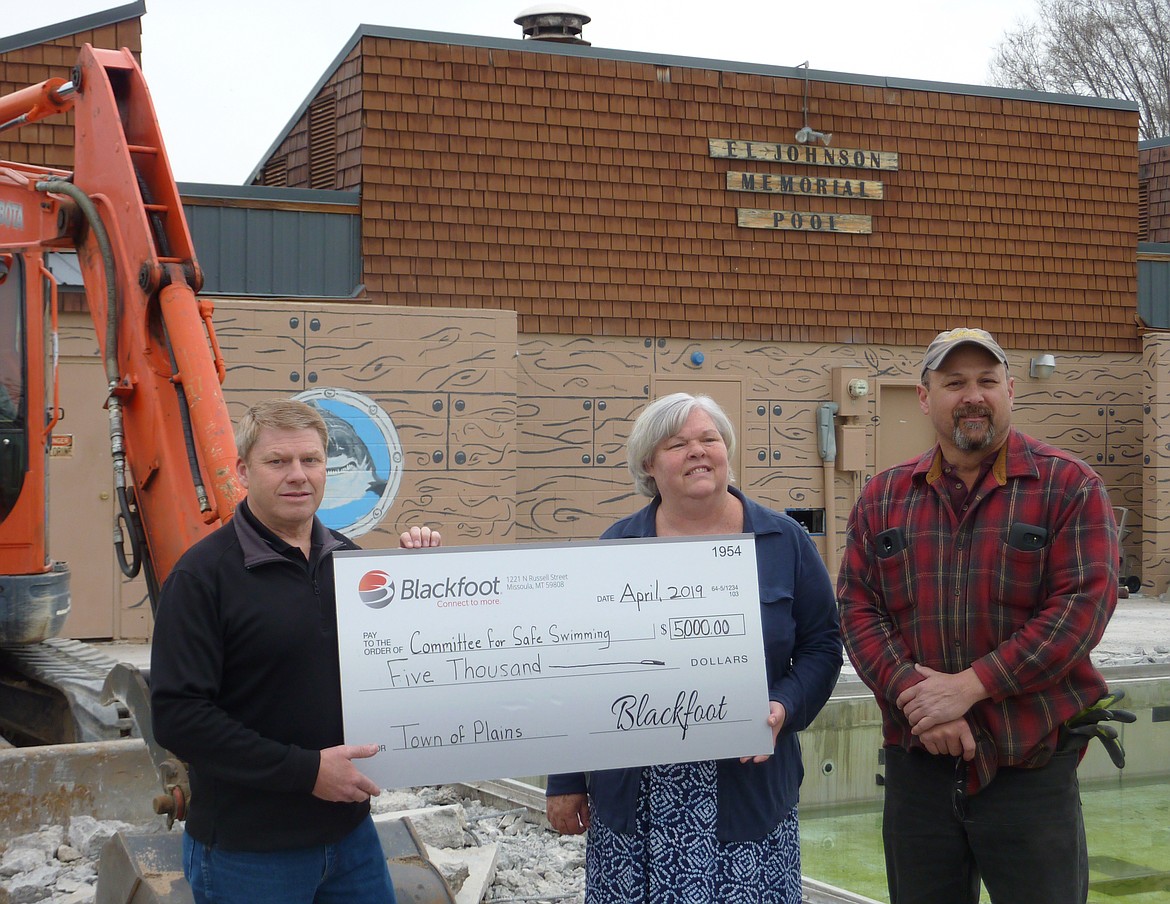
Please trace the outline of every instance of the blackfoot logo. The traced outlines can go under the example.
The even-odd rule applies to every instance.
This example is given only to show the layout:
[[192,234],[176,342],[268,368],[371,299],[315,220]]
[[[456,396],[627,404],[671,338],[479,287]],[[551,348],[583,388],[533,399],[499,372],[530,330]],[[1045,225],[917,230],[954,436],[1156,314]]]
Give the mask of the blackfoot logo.
[[373,570],[363,575],[359,582],[358,589],[359,597],[364,604],[373,609],[380,609],[385,607],[393,601],[395,594],[395,586],[389,575],[385,571]]

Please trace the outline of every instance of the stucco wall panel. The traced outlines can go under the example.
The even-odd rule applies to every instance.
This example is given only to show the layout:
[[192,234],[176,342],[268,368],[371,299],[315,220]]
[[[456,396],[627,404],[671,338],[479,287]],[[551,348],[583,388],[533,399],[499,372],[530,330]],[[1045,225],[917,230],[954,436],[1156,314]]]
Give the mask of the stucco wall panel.
[[[216,324],[229,369],[225,395],[234,419],[256,399],[305,393],[356,393],[392,422],[401,452],[398,490],[376,524],[357,539],[364,547],[393,547],[400,529],[420,522],[438,527],[451,545],[593,538],[646,501],[634,493],[625,459],[629,430],[651,394],[687,389],[724,391],[740,402],[730,413],[740,426],[739,483],[750,495],[779,509],[827,510],[826,532],[813,537],[822,554],[834,562],[840,554],[848,513],[875,460],[876,432],[882,425],[881,386],[914,387],[922,349],[910,346],[643,338],[518,333],[513,313],[272,301],[217,300]],[[1059,355],[1057,373],[1048,382],[1029,379],[1027,354],[1009,353],[1017,388],[1016,422],[1021,429],[1076,451],[1102,473],[1115,504],[1131,510],[1124,539],[1129,574],[1141,573],[1148,592],[1161,592],[1170,577],[1170,558],[1160,551],[1170,544],[1170,481],[1144,460],[1152,445],[1170,448],[1170,438],[1142,427],[1167,421],[1162,403],[1170,344],[1152,333],[1144,360],[1135,355]],[[832,398],[832,368],[846,365],[871,385],[853,423],[864,431],[864,472],[824,467],[816,446],[815,409]],[[140,586],[124,586],[121,624],[141,632],[129,614],[143,611]],[[66,344],[82,359],[91,329],[71,323]],[[53,531],[92,530],[92,526],[56,521]],[[77,437],[78,450],[101,445],[105,437]]]
[[[635,354],[622,360],[623,384],[629,391],[658,377],[691,377],[697,387],[707,380],[736,379],[742,383],[742,409],[737,413],[742,451],[741,485],[781,508],[824,508],[825,476],[816,442],[815,413],[819,403],[831,400],[829,376],[833,366],[854,366],[872,386],[883,379],[912,384],[918,380],[921,349],[909,347],[771,343],[742,341],[699,343],[685,340],[645,340],[641,355],[635,341],[625,340],[622,346]],[[595,536],[612,521],[639,506],[638,497],[581,495],[575,482],[581,474],[591,481],[606,480],[607,490],[626,480],[623,460],[616,474],[598,466],[582,403],[603,396],[591,382],[608,370],[606,341],[580,337],[521,337],[520,428],[522,437],[521,472],[521,512],[573,512],[571,519],[521,525],[520,536],[539,536],[561,522],[576,537]],[[1045,382],[1028,378],[1028,355],[1011,352],[1011,369],[1017,380],[1015,423],[1023,430],[1067,449],[1100,470],[1115,504],[1132,509],[1126,545],[1135,551],[1143,540],[1134,506],[1140,506],[1142,453],[1141,364],[1135,356],[1068,355],[1059,357],[1057,376]],[[846,519],[860,485],[860,476],[832,469],[835,517],[828,536],[817,540],[823,551],[831,541],[839,551]],[[568,369],[571,360],[576,377],[571,386],[532,406],[529,380],[539,373],[547,385],[567,386],[548,377]],[[872,468],[878,411],[871,391],[854,423],[864,427],[868,467]],[[522,465],[525,460],[541,463],[539,481],[532,481]],[[636,414],[644,400],[636,390],[627,400],[631,417]],[[705,356],[698,367],[690,357],[698,350]],[[525,352],[539,350],[539,367]],[[587,500],[594,504],[593,510],[581,510]],[[552,504],[543,494],[565,502]]]
[[254,303],[225,301],[216,306],[217,331],[230,369],[225,394],[234,417],[259,398],[332,389],[359,393],[391,420],[401,444],[401,484],[389,510],[376,527],[358,539],[365,547],[395,546],[401,527],[424,521],[442,530],[452,543],[510,542],[514,531],[516,466],[515,397],[515,316],[499,311],[391,311],[378,307],[284,302]]

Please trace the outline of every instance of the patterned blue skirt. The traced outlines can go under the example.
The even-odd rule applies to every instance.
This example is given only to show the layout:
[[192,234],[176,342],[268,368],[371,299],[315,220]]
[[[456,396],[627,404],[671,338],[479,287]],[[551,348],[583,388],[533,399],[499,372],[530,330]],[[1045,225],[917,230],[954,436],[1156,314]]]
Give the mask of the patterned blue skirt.
[[612,831],[592,814],[586,853],[586,904],[798,904],[802,901],[798,818],[795,806],[768,835],[758,841],[722,843],[716,839],[716,762],[705,761],[644,768],[638,804],[636,834],[626,835]]

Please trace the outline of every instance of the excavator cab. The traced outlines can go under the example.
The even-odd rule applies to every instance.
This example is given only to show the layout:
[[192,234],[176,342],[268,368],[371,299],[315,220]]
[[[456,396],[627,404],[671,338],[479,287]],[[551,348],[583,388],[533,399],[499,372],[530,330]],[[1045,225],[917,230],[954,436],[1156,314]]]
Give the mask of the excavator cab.
[[53,346],[51,292],[43,292],[44,300],[36,298],[42,282],[39,254],[31,258],[18,253],[0,253],[0,547],[6,564],[13,561],[18,565],[0,579],[0,644],[33,644],[58,635],[70,610],[69,572],[65,564],[51,561],[48,556],[45,511],[47,496],[47,459],[51,426],[49,406],[54,394],[55,367],[41,365],[45,349]]
[[14,508],[28,469],[28,434],[25,351],[23,335],[23,270],[20,259],[12,254],[0,255],[0,341],[4,342],[0,354],[0,524],[4,521]]

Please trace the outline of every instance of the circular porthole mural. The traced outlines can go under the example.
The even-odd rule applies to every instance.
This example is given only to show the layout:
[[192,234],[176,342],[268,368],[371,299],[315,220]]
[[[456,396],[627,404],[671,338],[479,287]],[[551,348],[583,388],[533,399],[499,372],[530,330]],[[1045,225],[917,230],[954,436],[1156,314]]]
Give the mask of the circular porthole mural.
[[294,398],[317,407],[325,420],[329,434],[325,494],[317,515],[325,525],[353,539],[372,530],[382,519],[395,499],[400,485],[403,466],[403,452],[393,421],[385,411],[368,397],[352,391],[332,388],[317,388],[297,394]]

